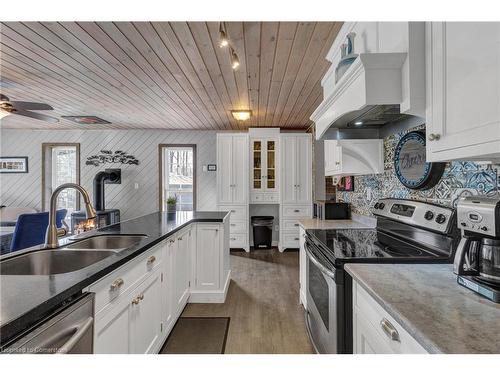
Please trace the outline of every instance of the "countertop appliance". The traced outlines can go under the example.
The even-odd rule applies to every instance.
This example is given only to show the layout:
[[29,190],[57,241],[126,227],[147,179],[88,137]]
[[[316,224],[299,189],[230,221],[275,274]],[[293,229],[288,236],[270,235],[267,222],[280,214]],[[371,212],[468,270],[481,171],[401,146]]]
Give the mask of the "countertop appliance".
[[85,293],[70,304],[60,308],[45,319],[35,327],[20,338],[16,339],[12,344],[7,344],[2,353],[21,354],[93,354],[94,301],[94,293]]
[[314,206],[315,217],[322,220],[331,220],[346,219],[350,219],[350,203],[339,202],[324,200],[316,200]]
[[[93,203],[97,214],[96,219],[96,225],[98,228],[114,224],[120,222],[120,209],[105,209],[105,184],[121,184],[121,169],[106,169],[105,171],[101,171],[96,174],[93,181]],[[86,217],[84,211],[76,211],[71,214],[71,230],[74,231],[77,225],[79,225],[82,221],[86,221]]]
[[456,254],[454,264],[454,271],[458,276],[458,283],[482,295],[495,302],[500,303],[500,198],[491,198],[480,196],[461,198],[457,205],[457,216],[458,226],[461,230],[461,239]]
[[375,229],[306,230],[305,249],[307,255],[306,274],[307,303],[306,324],[310,338],[318,353],[352,353],[352,279],[344,270],[343,264],[353,262],[376,263],[452,263],[459,237],[454,209],[419,201],[392,199],[380,199],[373,208],[373,213],[377,218],[377,224]]

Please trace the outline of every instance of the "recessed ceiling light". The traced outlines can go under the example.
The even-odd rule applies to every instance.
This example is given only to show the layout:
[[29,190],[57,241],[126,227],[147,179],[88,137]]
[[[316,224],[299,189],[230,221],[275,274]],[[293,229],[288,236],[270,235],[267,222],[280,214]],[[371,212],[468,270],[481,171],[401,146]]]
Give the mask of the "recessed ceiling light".
[[354,124],[358,126],[363,124],[363,122],[361,121],[356,121]]
[[236,53],[233,48],[230,49],[231,59],[231,65],[233,70],[236,70],[239,66],[240,64],[239,59]]
[[250,110],[231,110],[232,115],[236,120],[241,121],[245,121],[249,119],[252,115],[252,111]]

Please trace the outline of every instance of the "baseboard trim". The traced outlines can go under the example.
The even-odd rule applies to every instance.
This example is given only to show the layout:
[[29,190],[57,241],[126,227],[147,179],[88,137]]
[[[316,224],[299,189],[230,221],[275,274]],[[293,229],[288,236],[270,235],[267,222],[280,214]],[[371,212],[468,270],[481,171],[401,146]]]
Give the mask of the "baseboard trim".
[[226,299],[227,294],[231,278],[231,270],[229,270],[227,274],[226,280],[223,289],[215,291],[193,290],[190,293],[188,301],[190,303],[224,303]]

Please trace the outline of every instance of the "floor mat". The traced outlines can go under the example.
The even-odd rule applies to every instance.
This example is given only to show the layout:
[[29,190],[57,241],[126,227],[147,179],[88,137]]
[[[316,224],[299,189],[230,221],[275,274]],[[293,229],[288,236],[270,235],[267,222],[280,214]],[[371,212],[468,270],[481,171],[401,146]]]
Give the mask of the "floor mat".
[[229,317],[181,317],[174,327],[160,353],[161,354],[224,354],[230,319]]

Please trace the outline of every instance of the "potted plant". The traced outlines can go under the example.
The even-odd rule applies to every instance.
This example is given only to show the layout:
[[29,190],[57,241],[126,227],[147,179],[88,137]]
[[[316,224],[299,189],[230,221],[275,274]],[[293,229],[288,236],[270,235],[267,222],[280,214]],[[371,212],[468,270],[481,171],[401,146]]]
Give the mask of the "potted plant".
[[167,201],[167,212],[174,212],[176,211],[177,197],[175,196],[170,196],[169,198],[168,196],[166,203]]

